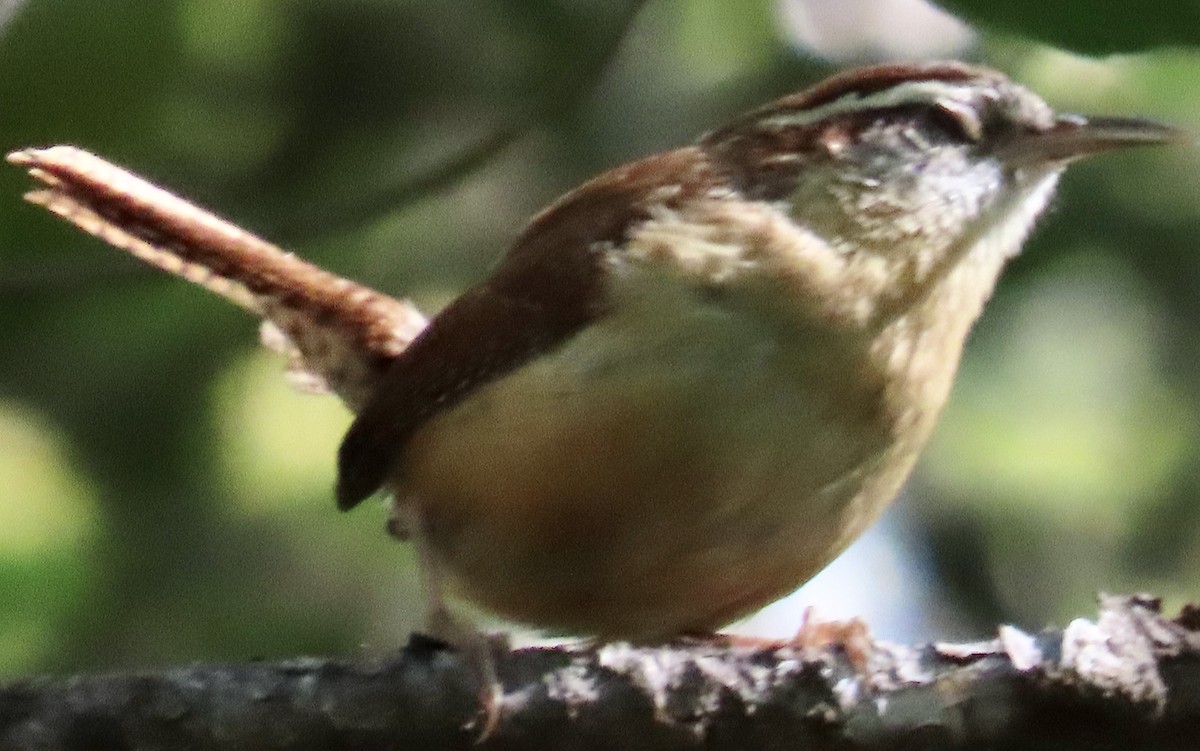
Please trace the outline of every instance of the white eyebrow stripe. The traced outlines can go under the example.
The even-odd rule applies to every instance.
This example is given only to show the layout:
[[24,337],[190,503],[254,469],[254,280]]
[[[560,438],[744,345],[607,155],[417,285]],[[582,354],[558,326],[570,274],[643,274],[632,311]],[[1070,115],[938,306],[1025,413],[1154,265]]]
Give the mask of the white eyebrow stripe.
[[973,108],[977,102],[979,94],[978,88],[970,86],[965,81],[949,82],[937,80],[922,80],[906,82],[863,96],[855,92],[851,92],[835,100],[810,109],[790,110],[765,118],[761,122],[764,127],[778,129],[807,125],[818,122],[834,115],[878,109],[886,109],[916,104],[939,105],[955,108]]

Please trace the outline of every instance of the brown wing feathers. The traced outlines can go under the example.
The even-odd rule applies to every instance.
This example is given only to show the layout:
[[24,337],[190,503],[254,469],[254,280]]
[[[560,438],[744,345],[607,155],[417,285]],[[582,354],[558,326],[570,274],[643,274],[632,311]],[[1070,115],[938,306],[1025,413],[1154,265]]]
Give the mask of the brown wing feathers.
[[[400,448],[417,428],[433,415],[451,407],[472,391],[503,374],[554,343],[534,335],[546,317],[545,312],[529,302],[511,299],[485,285],[470,292],[442,313],[390,368],[383,378],[383,385],[358,416],[343,441],[339,453],[338,507],[348,510],[381,487],[386,480]],[[569,330],[557,332],[562,339],[570,335]]]

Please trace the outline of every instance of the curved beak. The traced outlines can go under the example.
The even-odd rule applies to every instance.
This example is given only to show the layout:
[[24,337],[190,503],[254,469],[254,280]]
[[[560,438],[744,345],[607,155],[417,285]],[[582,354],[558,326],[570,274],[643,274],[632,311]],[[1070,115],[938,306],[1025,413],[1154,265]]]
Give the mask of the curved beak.
[[1191,143],[1194,139],[1181,130],[1145,119],[1122,117],[1087,117],[1076,115],[1061,115],[1048,130],[1027,133],[1013,139],[999,149],[998,156],[1013,166],[1066,162],[1100,153],[1134,146]]

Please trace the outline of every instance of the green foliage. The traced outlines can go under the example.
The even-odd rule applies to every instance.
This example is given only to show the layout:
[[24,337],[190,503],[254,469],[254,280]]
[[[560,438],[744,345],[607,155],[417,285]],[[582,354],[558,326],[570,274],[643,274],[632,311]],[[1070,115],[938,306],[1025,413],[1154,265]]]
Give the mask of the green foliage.
[[[771,2],[496,0],[433,3],[399,0],[105,0],[30,0],[0,33],[0,150],[68,141],[105,154],[330,267],[434,309],[489,267],[527,217],[558,194],[605,167],[688,140],[740,110],[812,82],[835,66],[787,46]],[[26,182],[17,170],[0,169],[0,673],[371,649],[393,648],[422,617],[409,551],[384,537],[378,508],[339,517],[332,505],[333,450],[349,416],[333,403],[288,393],[278,360],[256,350],[254,323],[204,294],[153,272],[18,201]],[[979,571],[961,608],[1037,624],[1083,610],[1098,587],[1187,591],[1200,561],[1200,507],[1193,492],[1200,469],[1194,415],[1200,414],[1200,252],[1200,166],[1195,149],[1114,157],[1069,175],[1054,211],[1010,274],[972,341],[961,381],[908,509],[928,523],[936,552],[965,537],[936,531],[978,529],[980,547],[934,561],[943,572]],[[1109,61],[1084,60],[1028,41],[1040,40],[1083,51],[1130,51],[1195,42],[1197,7],[1026,3],[946,3],[992,33],[965,55],[999,66],[1069,110],[1154,114],[1200,130],[1200,56],[1188,49]]]
[[1194,45],[1200,42],[1200,5],[1190,0],[1169,0],[1148,5],[1131,3],[1091,2],[1044,2],[1040,0],[937,0],[939,5],[979,28],[1019,36],[1083,53],[1096,55],[1143,51],[1174,45]]

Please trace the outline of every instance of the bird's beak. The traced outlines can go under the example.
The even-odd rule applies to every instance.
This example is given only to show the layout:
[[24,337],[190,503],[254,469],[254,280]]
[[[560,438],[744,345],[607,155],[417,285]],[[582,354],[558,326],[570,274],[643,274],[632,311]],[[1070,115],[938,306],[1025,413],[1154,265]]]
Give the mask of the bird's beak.
[[1015,166],[1062,163],[1104,152],[1135,146],[1193,142],[1192,138],[1181,130],[1144,119],[1120,117],[1087,117],[1076,115],[1062,115],[1046,130],[1021,134],[1000,148],[997,155],[1006,163]]

